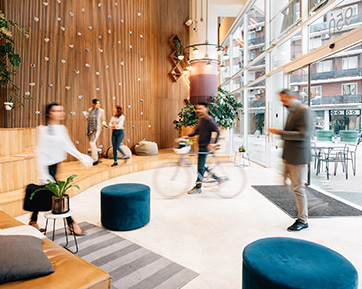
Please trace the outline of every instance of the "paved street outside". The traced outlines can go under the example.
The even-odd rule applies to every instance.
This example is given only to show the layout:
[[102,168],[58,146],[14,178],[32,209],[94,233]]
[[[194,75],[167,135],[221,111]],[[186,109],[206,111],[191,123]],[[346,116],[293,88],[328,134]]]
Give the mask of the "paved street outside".
[[[338,165],[336,175],[334,175],[335,162],[329,162],[329,169],[330,175],[328,180],[327,178],[325,166],[325,161],[321,165],[321,172],[317,175],[314,166],[314,159],[312,160],[310,168],[311,184],[312,188],[320,189],[329,193],[358,205],[362,207],[362,185],[361,181],[362,173],[362,145],[359,145],[356,155],[356,175],[353,174],[352,165],[351,161],[348,161],[348,179],[346,179],[346,175],[343,171],[341,162]],[[258,136],[250,135],[248,136],[249,144],[247,148],[251,159],[259,163],[265,163],[265,136],[263,135]],[[279,144],[283,143],[274,139],[274,145],[271,146],[271,167],[282,173],[282,163],[281,158],[282,148]],[[234,137],[233,146],[233,150],[237,150],[238,147],[243,143],[241,138]],[[353,145],[355,144],[351,143],[349,144]],[[355,149],[351,146],[353,150]]]

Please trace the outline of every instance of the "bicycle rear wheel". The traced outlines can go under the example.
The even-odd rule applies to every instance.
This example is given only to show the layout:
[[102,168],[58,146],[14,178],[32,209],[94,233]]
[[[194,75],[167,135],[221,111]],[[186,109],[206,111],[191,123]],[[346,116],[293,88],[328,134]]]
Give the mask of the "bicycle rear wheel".
[[191,181],[191,176],[192,174],[190,168],[183,164],[179,164],[178,162],[169,162],[162,164],[159,168],[155,170],[153,182],[154,183],[154,187],[158,193],[166,197],[177,197],[185,193],[192,187]]
[[235,166],[232,161],[223,161],[216,164],[209,168],[210,172],[208,173],[211,177],[215,179],[214,191],[219,197],[226,198],[231,198],[235,197],[241,193],[245,188],[247,184],[247,175],[245,169],[239,166]]

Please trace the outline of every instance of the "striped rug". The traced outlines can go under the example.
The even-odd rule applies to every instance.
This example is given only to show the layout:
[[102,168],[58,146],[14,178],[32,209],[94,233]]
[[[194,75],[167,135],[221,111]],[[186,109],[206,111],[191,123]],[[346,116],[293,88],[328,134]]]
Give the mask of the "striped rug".
[[[108,272],[112,277],[112,288],[126,289],[130,288],[135,289],[166,289],[181,288],[199,274],[155,253],[117,235],[105,229],[86,222],[79,224],[82,229],[87,231],[87,235],[77,237],[77,241],[79,249],[77,255],[83,259]],[[55,242],[61,245],[65,244],[64,229],[56,230]],[[73,236],[70,236],[69,241],[70,249],[74,250],[74,245]],[[50,231],[47,236],[51,237]]]

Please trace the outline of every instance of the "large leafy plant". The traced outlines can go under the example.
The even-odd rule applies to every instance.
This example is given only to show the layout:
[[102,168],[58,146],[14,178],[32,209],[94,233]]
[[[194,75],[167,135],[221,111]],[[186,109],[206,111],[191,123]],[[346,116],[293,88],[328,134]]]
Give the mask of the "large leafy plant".
[[176,130],[180,130],[182,126],[186,127],[190,126],[191,127],[196,127],[199,116],[197,115],[195,106],[189,103],[184,107],[181,110],[178,114],[179,119],[173,121]]
[[242,112],[243,105],[236,100],[233,94],[231,94],[219,87],[218,90],[218,96],[211,98],[214,100],[210,104],[210,113],[213,117],[219,126],[225,128],[229,128],[233,127],[235,119],[240,120],[240,116]]
[[0,38],[2,45],[0,45],[0,83],[1,87],[11,86],[10,92],[9,101],[14,103],[16,105],[20,105],[25,106],[22,102],[23,99],[32,99],[31,97],[21,96],[18,93],[19,87],[15,85],[13,81],[13,77],[17,72],[17,68],[21,64],[21,59],[19,55],[15,53],[14,48],[15,44],[13,40],[13,36],[9,28],[11,26],[15,27],[25,33],[29,33],[29,31],[23,28],[19,25],[11,20],[7,20],[2,12],[0,10]]
[[59,181],[56,183],[48,179],[48,184],[46,184],[44,188],[40,188],[33,192],[31,195],[30,199],[32,200],[36,192],[43,190],[48,190],[52,192],[55,196],[59,197],[63,197],[67,190],[71,188],[71,187],[75,187],[79,189],[79,186],[75,184],[71,184],[77,175],[74,174],[69,177],[68,177],[66,181]]

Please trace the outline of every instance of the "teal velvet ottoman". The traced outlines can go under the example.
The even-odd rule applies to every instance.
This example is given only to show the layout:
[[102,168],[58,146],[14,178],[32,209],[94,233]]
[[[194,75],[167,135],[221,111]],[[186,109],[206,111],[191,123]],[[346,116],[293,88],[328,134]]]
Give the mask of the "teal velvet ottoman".
[[104,227],[111,230],[115,230],[124,231],[136,229],[145,226],[150,220],[150,188],[146,185],[134,183],[124,183],[112,185],[102,188],[101,193],[101,222]]
[[301,289],[358,289],[358,274],[355,268],[348,260],[338,253],[326,247],[312,242],[291,238],[276,237],[274,238],[267,238],[258,240],[246,246],[243,251],[242,280],[242,289],[282,289],[286,288]]

